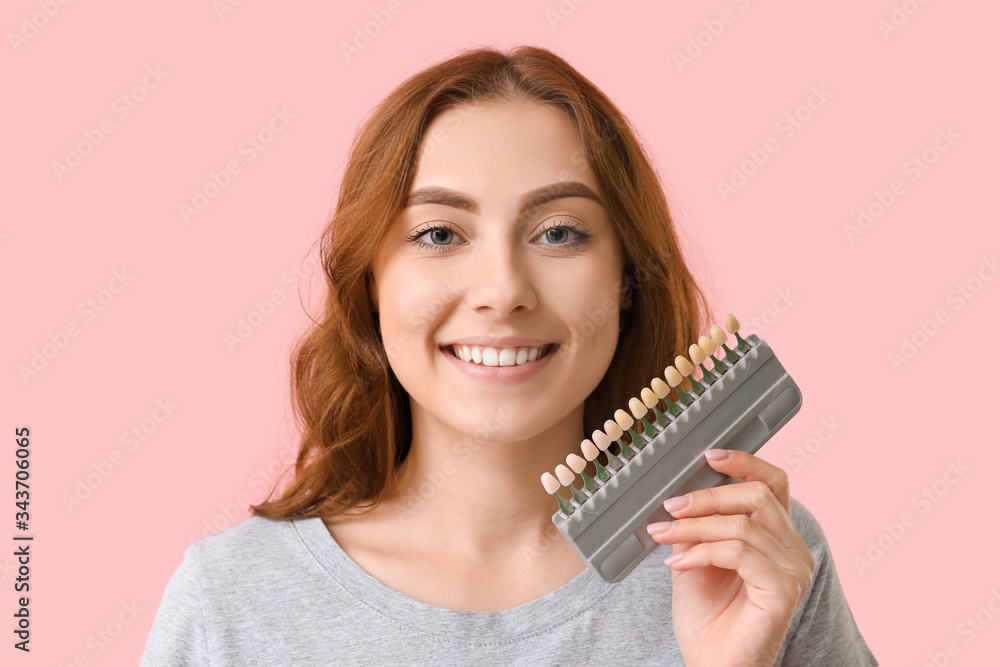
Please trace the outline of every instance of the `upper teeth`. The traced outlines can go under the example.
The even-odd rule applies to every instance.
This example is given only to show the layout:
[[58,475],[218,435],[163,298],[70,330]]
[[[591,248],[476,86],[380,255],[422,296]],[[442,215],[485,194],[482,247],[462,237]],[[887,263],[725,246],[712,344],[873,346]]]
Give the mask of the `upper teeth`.
[[533,347],[499,348],[478,346],[452,345],[451,349],[455,356],[467,362],[490,366],[507,366],[520,365],[537,359],[542,355],[547,346]]

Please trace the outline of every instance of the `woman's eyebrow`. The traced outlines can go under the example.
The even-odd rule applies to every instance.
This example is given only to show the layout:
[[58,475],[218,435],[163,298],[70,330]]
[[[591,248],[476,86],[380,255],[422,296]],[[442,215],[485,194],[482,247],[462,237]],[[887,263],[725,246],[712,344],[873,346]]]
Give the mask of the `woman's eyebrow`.
[[[520,212],[523,214],[531,209],[560,198],[577,197],[588,198],[604,206],[604,203],[596,193],[583,183],[573,181],[555,183],[535,189],[522,196]],[[404,204],[404,208],[418,205],[435,204],[453,207],[475,214],[479,213],[479,202],[469,195],[452,189],[436,186],[425,186],[411,193]]]

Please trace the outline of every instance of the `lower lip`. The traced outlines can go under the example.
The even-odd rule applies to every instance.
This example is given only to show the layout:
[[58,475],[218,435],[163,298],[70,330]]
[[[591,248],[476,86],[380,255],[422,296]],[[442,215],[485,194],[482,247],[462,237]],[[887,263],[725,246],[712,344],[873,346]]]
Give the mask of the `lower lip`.
[[463,361],[457,357],[449,350],[438,348],[442,353],[455,364],[460,371],[475,379],[502,382],[516,382],[521,381],[532,376],[546,366],[550,360],[558,350],[557,345],[540,359],[520,365],[510,366],[488,366]]

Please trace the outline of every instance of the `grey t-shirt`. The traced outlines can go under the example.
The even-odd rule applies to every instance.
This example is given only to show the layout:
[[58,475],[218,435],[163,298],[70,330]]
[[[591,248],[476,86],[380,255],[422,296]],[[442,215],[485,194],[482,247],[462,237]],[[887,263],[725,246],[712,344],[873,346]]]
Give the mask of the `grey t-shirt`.
[[[254,516],[190,545],[166,587],[141,659],[141,667],[203,665],[221,666],[360,665],[576,665],[591,661],[612,665],[685,665],[674,636],[671,615],[672,576],[663,561],[670,553],[670,546],[660,545],[623,582],[608,585],[586,569],[568,583],[541,598],[509,610],[494,612],[473,612],[441,608],[418,601],[386,586],[365,571],[342,550],[320,518],[281,521]],[[843,593],[825,535],[811,512],[792,498],[792,521],[815,557],[816,567],[809,592],[794,614],[776,665],[868,666],[878,664],[858,630]]]

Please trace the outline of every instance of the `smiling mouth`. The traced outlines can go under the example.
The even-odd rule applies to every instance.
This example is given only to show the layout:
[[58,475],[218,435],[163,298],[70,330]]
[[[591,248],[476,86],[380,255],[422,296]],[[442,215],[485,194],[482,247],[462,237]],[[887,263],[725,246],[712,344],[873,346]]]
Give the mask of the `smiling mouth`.
[[507,367],[523,365],[537,361],[554,352],[559,347],[559,343],[552,343],[539,347],[532,347],[524,346],[520,347],[500,348],[485,346],[474,346],[454,345],[442,346],[442,351],[470,364],[491,367]]

